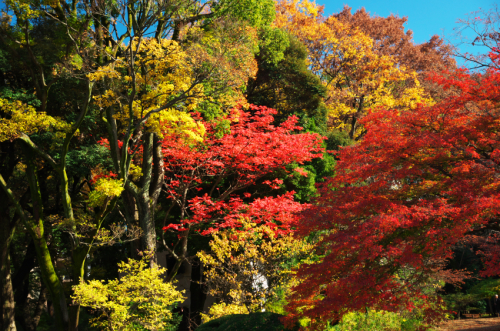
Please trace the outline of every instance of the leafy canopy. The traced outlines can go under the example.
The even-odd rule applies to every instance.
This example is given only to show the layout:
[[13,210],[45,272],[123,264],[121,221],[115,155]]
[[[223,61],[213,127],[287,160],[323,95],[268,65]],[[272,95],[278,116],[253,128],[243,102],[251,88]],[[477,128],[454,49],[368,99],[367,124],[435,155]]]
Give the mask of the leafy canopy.
[[[457,243],[467,240],[471,230],[484,233],[497,227],[500,202],[499,187],[500,138],[499,133],[500,72],[494,68],[480,75],[461,70],[443,75],[434,74],[429,78],[446,89],[457,92],[433,106],[397,111],[388,109],[370,113],[362,122],[368,131],[361,143],[340,150],[337,176],[325,182],[320,190],[321,195],[299,224],[297,229],[304,235],[317,230],[322,236],[317,248],[319,254],[325,255],[321,263],[302,266],[298,274],[303,280],[295,289],[289,308],[291,321],[297,315],[309,316],[316,327],[329,318],[336,318],[348,311],[363,311],[367,304],[384,310],[397,311],[402,307],[412,310],[414,298],[420,298],[429,306],[426,314],[433,315],[432,301],[422,290],[422,284],[434,278],[450,282],[464,275],[443,270],[443,261],[452,257],[452,249]],[[483,276],[499,275],[498,250],[485,250]],[[498,49],[490,57],[498,62]]]

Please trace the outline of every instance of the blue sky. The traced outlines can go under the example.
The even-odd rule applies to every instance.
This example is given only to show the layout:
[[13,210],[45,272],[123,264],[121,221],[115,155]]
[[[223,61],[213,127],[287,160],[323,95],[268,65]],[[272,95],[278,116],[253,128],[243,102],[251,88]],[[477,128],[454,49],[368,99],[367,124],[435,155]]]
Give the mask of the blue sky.
[[[397,1],[377,0],[316,0],[316,4],[325,5],[325,14],[329,14],[341,11],[345,4],[352,8],[353,13],[358,9],[364,7],[370,14],[384,17],[392,14],[396,14],[401,17],[406,16],[409,18],[405,28],[413,30],[413,38],[416,43],[421,43],[427,41],[432,35],[437,34],[446,38],[453,42],[452,38],[453,28],[458,26],[455,22],[460,18],[466,18],[467,14],[480,9],[490,9],[496,1],[492,0],[404,0]],[[461,46],[460,51],[474,52],[481,51],[476,48]]]

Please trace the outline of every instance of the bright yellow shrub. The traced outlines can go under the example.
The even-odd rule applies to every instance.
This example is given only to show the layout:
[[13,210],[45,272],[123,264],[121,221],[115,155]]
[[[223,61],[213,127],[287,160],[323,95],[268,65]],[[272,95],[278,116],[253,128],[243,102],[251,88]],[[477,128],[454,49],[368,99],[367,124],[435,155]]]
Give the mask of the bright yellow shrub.
[[145,259],[119,263],[119,272],[124,275],[119,279],[112,280],[107,283],[97,280],[82,282],[74,288],[74,293],[72,297],[78,304],[100,311],[102,315],[92,320],[92,326],[102,330],[136,330],[140,329],[151,330],[162,330],[171,324],[174,319],[172,311],[176,304],[184,301],[183,292],[177,290],[173,284],[164,282],[161,276],[167,270],[160,267],[150,268]]

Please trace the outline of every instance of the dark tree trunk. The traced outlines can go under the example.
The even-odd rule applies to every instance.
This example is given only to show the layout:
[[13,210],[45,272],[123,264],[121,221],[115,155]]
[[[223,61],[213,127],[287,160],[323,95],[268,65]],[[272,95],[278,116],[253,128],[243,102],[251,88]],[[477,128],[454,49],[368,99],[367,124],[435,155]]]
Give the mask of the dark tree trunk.
[[192,268],[191,279],[190,292],[191,296],[190,315],[191,324],[196,327],[201,325],[201,314],[203,311],[204,305],[207,297],[206,290],[203,284],[204,283],[202,269],[202,265],[198,258],[193,261]]
[[1,270],[0,274],[1,294],[0,292],[2,317],[0,326],[2,331],[16,331],[15,316],[15,308],[14,293],[12,283],[10,268],[10,256],[9,251],[6,245],[2,245],[1,260]]
[[11,239],[14,229],[15,224],[10,220],[8,204],[8,198],[4,192],[0,188],[0,247],[1,251],[0,260],[0,308],[2,316],[0,323],[0,331],[16,331],[15,316],[15,305],[13,285],[12,286],[10,254],[9,251]]

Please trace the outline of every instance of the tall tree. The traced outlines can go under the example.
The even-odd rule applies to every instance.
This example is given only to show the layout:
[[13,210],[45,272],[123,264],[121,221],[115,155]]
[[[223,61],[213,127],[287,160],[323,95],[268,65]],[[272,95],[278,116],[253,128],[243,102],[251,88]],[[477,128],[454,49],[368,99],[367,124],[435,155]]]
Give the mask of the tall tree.
[[[254,222],[265,224],[279,231],[289,231],[295,221],[294,212],[301,210],[300,203],[293,201],[293,192],[272,196],[272,191],[278,188],[282,180],[267,177],[279,169],[284,169],[286,165],[294,162],[300,164],[322,156],[321,137],[316,134],[307,133],[293,134],[295,130],[301,130],[296,125],[296,118],[292,117],[277,127],[273,125],[275,111],[264,107],[252,106],[255,115],[236,109],[228,119],[230,125],[229,132],[221,137],[217,129],[217,123],[206,123],[207,133],[203,141],[193,144],[181,134],[167,136],[163,143],[166,172],[169,178],[165,187],[170,206],[164,218],[164,231],[174,231],[177,235],[171,238],[167,237],[163,239],[164,246],[177,261],[169,274],[169,278],[173,277],[183,262],[192,258],[189,241],[192,236],[209,234],[219,228],[229,228],[239,225],[238,218],[246,217]],[[177,209],[179,217],[172,217]],[[299,167],[295,176],[302,171]]]
[[[250,0],[245,2],[227,1],[210,2],[194,1],[89,3],[76,1],[43,3],[27,3],[20,1],[7,1],[7,14],[2,15],[2,60],[18,65],[19,71],[2,72],[2,87],[6,80],[36,94],[32,108],[17,101],[29,101],[19,90],[2,88],[2,107],[3,143],[21,143],[33,209],[28,212],[16,203],[17,195],[10,188],[13,178],[4,178],[3,187],[23,223],[32,233],[43,278],[55,307],[58,328],[75,330],[78,326],[79,306],[74,304],[69,311],[61,282],[52,262],[55,258],[47,248],[47,235],[40,229],[50,228],[47,219],[62,218],[71,240],[71,278],[76,284],[84,275],[84,267],[91,243],[95,240],[106,217],[116,206],[121,192],[120,185],[126,189],[123,206],[133,206],[125,216],[143,226],[143,248],[156,249],[156,236],[153,212],[163,180],[161,149],[155,132],[154,115],[173,106],[188,113],[191,97],[202,89],[206,97],[200,110],[206,110],[208,104],[218,104],[221,109],[228,108],[241,94],[237,90],[253,72],[252,47],[250,40],[254,30],[271,22],[274,14],[273,2],[268,1],[264,4]],[[104,128],[111,144],[113,164],[109,166],[119,177],[90,184],[90,173],[68,177],[69,165],[77,167],[75,159],[85,154],[77,151],[81,147],[98,151],[95,145],[87,146],[94,133]],[[169,68],[153,68],[162,52],[175,55],[184,54],[189,46],[191,67],[185,81],[171,91],[166,81],[160,82],[151,79],[170,79],[176,74],[167,75]],[[136,190],[129,180],[129,164],[137,149],[144,150],[143,182]],[[82,189],[92,189],[94,197],[113,193],[82,208]],[[89,218],[95,224],[85,241],[79,232],[79,222]],[[58,189],[51,191],[49,196],[41,193],[48,176],[57,182]],[[122,70],[121,75],[132,78],[126,83],[119,77],[107,77],[102,71],[116,69]],[[108,104],[102,104],[106,91],[124,93]],[[154,48],[151,39],[146,40],[152,31],[158,46],[170,42],[170,49]],[[152,111],[133,113],[137,100],[145,102],[140,106]],[[116,109],[129,105],[130,114],[120,114]],[[242,5],[255,9],[249,14],[242,10]],[[154,88],[149,93],[143,88],[150,82]],[[108,167],[100,162],[88,162],[93,166]],[[151,73],[157,69],[159,74],[149,77],[143,70]],[[50,138],[40,137],[37,133],[49,134]],[[161,98],[165,91],[172,99]],[[135,63],[142,62],[145,66],[139,69]],[[23,110],[30,114],[23,119]],[[147,64],[144,55],[153,62]],[[36,223],[31,221],[35,212]],[[39,176],[43,168],[45,177]],[[77,207],[74,198],[80,199]],[[48,203],[56,205],[47,209]],[[135,218],[136,209],[140,215]]]
[[366,113],[368,108],[375,108],[379,106],[398,107],[415,107],[418,103],[427,101],[426,96],[418,81],[416,72],[410,68],[398,66],[391,56],[377,52],[374,46],[375,41],[361,29],[341,20],[334,15],[325,18],[322,13],[322,8],[307,0],[299,1],[290,1],[284,0],[278,2],[275,25],[284,29],[294,35],[308,47],[312,70],[320,77],[327,90],[326,104],[328,109],[330,120],[329,127],[347,132],[351,139],[359,139],[365,132],[358,122]]
[[[321,189],[321,195],[299,224],[298,231],[305,235],[315,230],[322,234],[316,250],[325,256],[321,262],[301,267],[298,274],[302,282],[295,290],[292,296],[287,319],[292,322],[299,314],[310,318],[315,328],[330,319],[337,319],[345,312],[351,310],[364,311],[367,305],[386,310],[411,309],[415,298],[422,298],[428,307],[429,300],[418,286],[433,277],[450,280],[461,275],[442,271],[443,261],[452,256],[454,245],[467,239],[468,234],[498,229],[499,195],[497,188],[500,142],[498,132],[500,71],[492,69],[482,74],[471,74],[465,70],[445,75],[434,74],[430,79],[447,89],[452,89],[459,92],[430,107],[421,106],[412,110],[381,110],[370,114],[362,121],[369,131],[359,144],[341,149],[337,176],[327,181]],[[499,274],[495,263],[486,263],[485,275]],[[498,49],[489,56],[494,61],[498,61]],[[485,255],[486,260],[495,261],[497,254]]]
[[405,31],[405,25],[408,20],[408,17],[401,17],[392,14],[386,17],[373,16],[363,8],[359,9],[352,15],[350,7],[345,6],[343,10],[332,15],[341,22],[350,26],[354,29],[358,29],[366,35],[373,39],[373,49],[377,54],[389,56],[400,66],[404,66],[420,73],[455,67],[455,62],[452,56],[452,46],[444,42],[444,40],[437,35],[432,36],[429,41],[417,45],[413,40],[413,33],[410,29]]
[[256,77],[249,80],[246,96],[250,103],[269,107],[277,110],[276,120],[281,121],[285,120],[291,115],[296,115],[303,119],[313,120],[319,128],[325,131],[327,118],[326,109],[323,100],[326,95],[326,89],[319,78],[309,69],[307,64],[308,52],[307,48],[294,36],[285,34],[286,47],[284,51],[284,57],[278,61],[272,61],[267,54],[266,49],[261,49],[257,58],[258,70]]

